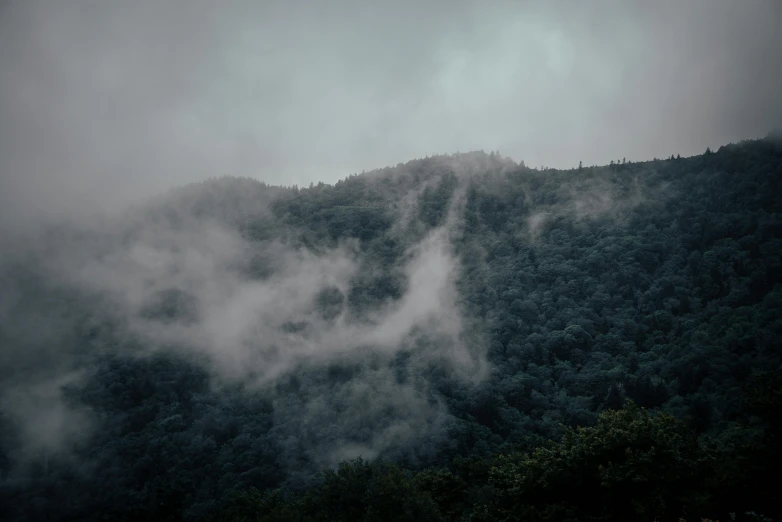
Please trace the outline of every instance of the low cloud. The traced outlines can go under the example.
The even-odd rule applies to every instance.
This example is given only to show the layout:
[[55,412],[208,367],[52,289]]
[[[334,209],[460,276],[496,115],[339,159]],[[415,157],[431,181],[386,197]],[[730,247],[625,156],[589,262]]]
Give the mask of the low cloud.
[[[349,456],[388,456],[441,433],[448,411],[428,382],[427,373],[435,366],[456,378],[474,382],[487,375],[484,355],[463,341],[463,315],[455,286],[459,265],[448,236],[456,213],[450,213],[443,224],[428,231],[402,255],[403,295],[356,316],[346,303],[351,287],[365,260],[355,239],[316,251],[279,240],[250,241],[231,225],[211,217],[198,217],[171,204],[167,217],[129,215],[55,244],[38,244],[46,254],[42,262],[52,280],[97,298],[104,313],[141,349],[132,355],[140,356],[169,351],[207,364],[216,384],[232,382],[272,397],[278,429],[301,441],[296,444],[318,466],[331,465]],[[7,402],[42,412],[42,420],[15,415],[25,430],[51,434],[51,440],[70,441],[69,425],[84,423],[88,413],[64,408],[54,395],[41,395],[34,384],[26,392],[17,389]],[[275,385],[294,375],[305,375],[297,392],[283,392]],[[78,363],[64,364],[62,371],[78,369]],[[53,448],[45,437],[39,444]],[[333,377],[347,371],[350,378]]]
[[0,408],[13,422],[18,429],[17,438],[19,446],[12,458],[18,462],[28,462],[35,459],[41,460],[45,463],[54,458],[69,457],[74,445],[84,440],[94,425],[89,410],[67,399],[63,392],[67,386],[76,384],[83,376],[79,371],[47,378],[33,382],[24,382],[4,388],[0,397]]

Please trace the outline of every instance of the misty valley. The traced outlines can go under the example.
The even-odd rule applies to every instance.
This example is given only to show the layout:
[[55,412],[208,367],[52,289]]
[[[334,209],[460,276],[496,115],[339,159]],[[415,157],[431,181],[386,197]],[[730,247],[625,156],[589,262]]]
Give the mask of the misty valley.
[[782,500],[776,478],[782,470],[782,137],[773,134],[692,156],[556,170],[527,167],[492,151],[433,156],[304,188],[272,186],[250,178],[224,177],[181,186],[109,218],[57,222],[7,240],[0,257],[0,519],[12,521],[78,520],[291,521],[297,520],[526,521],[781,520]]

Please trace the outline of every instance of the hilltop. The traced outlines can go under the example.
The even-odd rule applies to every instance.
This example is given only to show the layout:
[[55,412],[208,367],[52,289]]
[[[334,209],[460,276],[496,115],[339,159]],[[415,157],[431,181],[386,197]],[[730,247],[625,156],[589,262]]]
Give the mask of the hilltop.
[[311,187],[274,187],[249,178],[218,178],[179,188],[86,231],[54,226],[26,251],[9,252],[0,266],[4,296],[1,319],[0,514],[11,520],[252,519],[377,520],[521,520],[646,519],[753,511],[779,517],[780,501],[763,478],[780,471],[777,445],[782,326],[782,145],[775,134],[690,157],[564,169],[533,169],[493,153],[474,152],[425,158]]

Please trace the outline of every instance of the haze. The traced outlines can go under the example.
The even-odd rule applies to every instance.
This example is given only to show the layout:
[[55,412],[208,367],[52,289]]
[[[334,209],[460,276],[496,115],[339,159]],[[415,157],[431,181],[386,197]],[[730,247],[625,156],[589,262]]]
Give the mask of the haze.
[[620,156],[636,159],[701,153],[706,147],[766,134],[782,122],[782,31],[782,4],[776,0],[746,0],[551,2],[407,2],[199,2],[9,1],[0,6],[0,219],[7,230],[38,216],[55,217],[96,210],[110,210],[180,184],[226,174],[253,177],[281,185],[333,182],[355,172],[434,154],[478,149],[495,150],[529,165],[569,168],[579,163],[605,163]]

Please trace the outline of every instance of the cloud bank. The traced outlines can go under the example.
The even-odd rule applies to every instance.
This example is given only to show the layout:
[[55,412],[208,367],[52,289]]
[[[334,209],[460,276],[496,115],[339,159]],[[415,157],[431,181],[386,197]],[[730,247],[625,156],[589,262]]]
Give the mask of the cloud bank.
[[566,167],[607,162],[621,155],[633,160],[692,154],[732,141],[764,135],[782,122],[782,37],[778,29],[782,8],[777,0],[661,2],[599,0],[588,5],[568,0],[482,3],[474,1],[374,4],[345,0],[318,7],[302,1],[230,2],[217,7],[209,2],[54,2],[34,0],[4,2],[0,11],[0,205],[3,228],[18,227],[38,216],[109,210],[179,184],[225,174],[250,176],[281,185],[333,182],[349,174],[430,154],[482,149],[497,150],[533,166]]
[[[196,199],[187,197],[188,187],[150,205],[87,229],[51,234],[55,241],[41,239],[26,246],[51,285],[74,290],[82,301],[91,303],[94,324],[109,321],[127,342],[96,348],[94,352],[140,357],[169,352],[204,366],[212,376],[212,386],[235,385],[269,398],[274,407],[276,428],[290,445],[288,458],[303,454],[320,468],[351,457],[395,457],[416,444],[441,438],[451,416],[428,377],[434,368],[466,384],[478,382],[486,376],[487,364],[481,349],[464,341],[463,316],[455,285],[460,266],[449,239],[455,213],[440,226],[427,231],[402,256],[403,291],[401,297],[358,312],[350,308],[347,297],[361,270],[371,268],[356,239],[313,250],[284,241],[284,234],[269,240],[250,241],[232,224],[211,215],[198,215]],[[38,337],[25,357],[41,368],[27,367],[25,379],[8,380],[3,407],[24,433],[38,431],[51,437],[35,444],[52,454],[64,453],[70,439],[88,432],[93,421],[88,410],[65,406],[61,383],[89,379],[90,354],[69,353],[55,347],[66,343],[69,324],[63,326],[52,330],[50,342]],[[21,368],[22,353],[5,353],[13,368]],[[293,379],[300,384],[289,390],[283,385]],[[412,214],[408,209],[397,209],[400,215]],[[78,338],[77,347],[90,343]],[[269,209],[257,209],[261,217]]]

